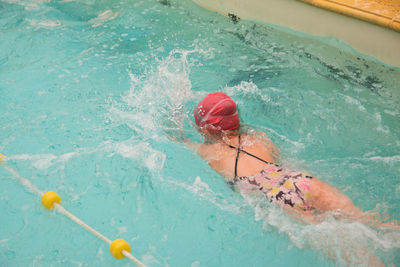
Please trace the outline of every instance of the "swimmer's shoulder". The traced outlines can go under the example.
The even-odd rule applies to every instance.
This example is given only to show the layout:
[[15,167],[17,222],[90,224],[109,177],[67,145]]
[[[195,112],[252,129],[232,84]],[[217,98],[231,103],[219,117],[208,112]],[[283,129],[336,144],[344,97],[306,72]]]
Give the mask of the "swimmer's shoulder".
[[260,131],[256,131],[252,130],[252,131],[244,133],[241,134],[241,142],[245,144],[259,144],[257,143],[267,144],[271,143],[271,141],[266,134],[266,133]]
[[271,156],[273,158],[268,158],[269,162],[274,162],[279,160],[280,154],[279,150],[272,141],[267,135],[266,133],[259,131],[251,131],[250,133],[244,136],[244,143],[243,145],[244,149],[248,149],[250,153],[251,152],[265,154],[265,153]]
[[186,143],[187,147],[198,154],[200,156],[205,159],[209,158],[211,154],[212,155],[215,154],[216,151],[220,151],[221,147],[221,144],[215,143],[211,144],[191,143]]
[[186,145],[188,148],[195,152],[199,154],[201,154],[208,150],[208,145],[204,144],[191,142],[187,142]]

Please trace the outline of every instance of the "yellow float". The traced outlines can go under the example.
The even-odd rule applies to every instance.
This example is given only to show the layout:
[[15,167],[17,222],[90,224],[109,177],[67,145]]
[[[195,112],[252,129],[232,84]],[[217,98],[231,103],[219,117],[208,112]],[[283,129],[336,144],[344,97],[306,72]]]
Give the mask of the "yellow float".
[[130,246],[125,240],[121,239],[117,239],[113,241],[110,246],[110,253],[117,259],[121,259],[125,257],[122,252],[123,251],[129,252],[130,254],[131,250]]
[[42,205],[47,209],[51,209],[54,208],[54,203],[60,204],[61,200],[60,196],[56,193],[52,191],[49,191],[44,194],[43,195],[41,201]]

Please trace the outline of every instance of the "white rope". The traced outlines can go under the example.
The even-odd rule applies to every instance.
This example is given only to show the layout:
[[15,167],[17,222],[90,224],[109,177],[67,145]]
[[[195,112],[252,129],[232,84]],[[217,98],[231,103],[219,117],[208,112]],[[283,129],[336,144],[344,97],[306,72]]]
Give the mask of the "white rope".
[[29,189],[29,191],[33,192],[37,194],[41,197],[44,193],[40,190],[27,179],[23,177],[16,171],[11,167],[7,166],[3,164],[3,167],[11,173],[14,177],[18,179],[20,183]]
[[112,241],[103,235],[98,232],[94,229],[88,225],[71,213],[58,203],[54,203],[54,206],[57,211],[68,217],[73,221],[97,237],[110,245],[112,242]]
[[[71,213],[58,203],[54,203],[54,206],[57,211],[66,216],[83,228],[105,242],[109,245],[111,245],[112,241],[85,223],[77,217]],[[7,166],[1,162],[0,158],[0,164],[16,178],[20,181],[19,182],[31,191],[42,197],[44,193],[40,190],[33,184],[27,179],[23,177],[16,171],[11,167]],[[130,253],[122,249],[122,254],[133,262],[139,267],[147,267],[137,259]]]
[[146,267],[143,263],[138,260],[130,253],[124,250],[122,250],[122,254],[126,257],[130,259],[132,261],[138,266],[141,267]]
[[[54,205],[55,209],[72,220],[73,221],[97,237],[105,242],[109,245],[111,245],[112,241],[88,225],[71,213],[58,203],[54,203]],[[130,260],[140,267],[144,267],[146,266],[137,259],[130,253],[124,250],[122,250],[123,255]]]

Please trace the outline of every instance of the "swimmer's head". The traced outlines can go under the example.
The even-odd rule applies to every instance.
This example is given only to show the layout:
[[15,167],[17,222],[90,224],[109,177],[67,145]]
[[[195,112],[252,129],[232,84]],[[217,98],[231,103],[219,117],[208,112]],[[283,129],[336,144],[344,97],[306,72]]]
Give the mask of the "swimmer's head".
[[221,92],[215,92],[207,95],[204,99],[200,101],[196,108],[194,110],[194,114],[196,125],[202,129],[206,130],[211,133],[217,133],[221,131],[235,130],[235,129],[239,128],[240,122],[235,102],[227,95]]

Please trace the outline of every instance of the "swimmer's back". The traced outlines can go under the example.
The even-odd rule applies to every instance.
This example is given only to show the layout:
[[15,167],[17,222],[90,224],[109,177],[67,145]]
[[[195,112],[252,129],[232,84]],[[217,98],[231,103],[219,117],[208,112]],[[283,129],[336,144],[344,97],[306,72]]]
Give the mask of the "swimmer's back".
[[[239,142],[239,135],[234,135],[223,139],[227,143],[219,142],[208,144],[202,144],[198,146],[197,151],[200,156],[205,159],[212,168],[223,175],[226,179],[231,180],[235,177],[235,163],[237,155],[237,149]],[[275,163],[274,154],[280,153],[263,132],[256,135],[240,134],[240,145],[241,149],[254,155],[255,155],[263,160],[271,163]],[[239,153],[237,168],[237,176],[241,177],[254,175],[262,171],[266,164],[263,162],[245,153]],[[228,145],[230,145],[236,148],[233,148]]]

